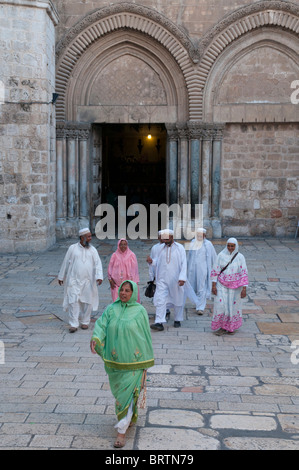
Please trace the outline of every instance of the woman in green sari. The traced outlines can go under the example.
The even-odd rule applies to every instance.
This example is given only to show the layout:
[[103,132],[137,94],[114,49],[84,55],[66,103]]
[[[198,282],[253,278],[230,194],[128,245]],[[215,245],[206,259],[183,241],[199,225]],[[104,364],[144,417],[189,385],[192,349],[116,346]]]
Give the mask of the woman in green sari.
[[91,351],[100,355],[104,362],[105,369],[108,375],[111,391],[116,400],[115,409],[118,420],[116,427],[119,433],[113,447],[121,447],[125,446],[126,431],[130,424],[137,421],[138,413],[137,402],[146,379],[146,370],[154,365],[154,358],[148,316],[144,307],[137,302],[138,290],[137,284],[132,281],[124,281],[120,286],[118,291],[119,295],[115,302],[107,306],[102,315],[96,322],[91,341]]

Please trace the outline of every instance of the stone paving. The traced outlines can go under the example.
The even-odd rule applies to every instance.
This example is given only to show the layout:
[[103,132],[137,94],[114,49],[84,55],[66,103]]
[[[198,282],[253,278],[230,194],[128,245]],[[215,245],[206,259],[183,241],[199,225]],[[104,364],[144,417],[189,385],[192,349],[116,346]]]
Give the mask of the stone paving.
[[[242,328],[233,336],[216,337],[210,329],[213,300],[209,301],[204,316],[197,316],[190,302],[186,304],[184,321],[181,328],[174,329],[172,314],[164,332],[152,332],[156,365],[148,371],[146,408],[140,411],[138,423],[129,430],[126,450],[187,451],[207,449],[212,450],[299,449],[299,321],[298,240],[256,239],[240,239],[240,250],[245,256],[248,264],[250,284],[243,311],[244,321]],[[107,376],[100,358],[91,354],[89,347],[92,328],[72,334],[68,332],[67,318],[62,309],[62,290],[57,281],[57,274],[64,255],[72,240],[58,243],[46,252],[35,254],[2,255],[0,273],[1,304],[0,317],[0,370],[1,374],[0,413],[0,449],[111,449],[116,434],[114,404]],[[130,248],[138,255],[142,293],[148,279],[148,272],[145,260],[153,241],[130,241]],[[100,242],[94,238],[94,244],[99,250],[105,273],[110,256],[116,245],[114,241]],[[93,322],[111,299],[106,275],[100,289],[100,308],[93,318]],[[151,301],[142,295],[142,302],[148,310],[150,322],[154,322],[154,309]],[[225,240],[213,240],[217,253],[222,249]]]

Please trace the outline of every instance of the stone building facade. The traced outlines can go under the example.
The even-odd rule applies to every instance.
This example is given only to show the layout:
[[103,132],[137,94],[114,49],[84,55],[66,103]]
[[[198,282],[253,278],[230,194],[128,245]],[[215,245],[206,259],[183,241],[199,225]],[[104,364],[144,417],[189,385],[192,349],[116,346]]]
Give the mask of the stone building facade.
[[[3,251],[46,250],[57,238],[76,235],[79,227],[88,223],[94,228],[96,221],[96,206],[118,195],[139,196],[144,189],[143,200],[185,204],[203,204],[204,223],[210,236],[294,236],[299,214],[298,190],[299,186],[299,1],[275,0],[173,0],[106,1],[102,0],[4,0],[1,5],[0,54],[0,139],[1,164],[0,189],[0,226]],[[53,93],[59,94],[55,104]],[[146,140],[149,132],[154,139]]]

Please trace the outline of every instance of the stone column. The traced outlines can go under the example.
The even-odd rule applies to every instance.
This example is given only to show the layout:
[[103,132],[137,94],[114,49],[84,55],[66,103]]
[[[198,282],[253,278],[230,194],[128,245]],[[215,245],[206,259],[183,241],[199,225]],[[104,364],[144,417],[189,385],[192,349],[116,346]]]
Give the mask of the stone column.
[[56,230],[58,238],[72,237],[76,237],[81,226],[89,225],[89,218],[90,214],[89,203],[90,172],[89,151],[89,144],[90,126],[74,123],[59,123],[57,126],[57,141],[56,145],[57,153],[56,179],[57,183],[56,218]]
[[60,128],[57,128],[56,133],[56,219],[60,221],[65,217],[64,208],[64,182],[65,152],[64,154],[65,148],[65,136],[64,129]]
[[68,168],[67,153],[68,155],[67,146],[67,131],[64,123],[58,123],[56,130],[56,152],[57,156],[56,161],[56,236],[59,238],[64,238],[69,236],[66,226],[66,224],[68,213]]
[[93,130],[93,137],[92,135],[93,143],[93,148],[91,158],[93,180],[92,194],[92,198],[94,203],[94,208],[101,202],[102,194],[102,161],[103,157],[102,152],[103,145],[102,140],[102,127],[100,126]]
[[167,125],[168,138],[167,167],[169,198],[168,204],[170,205],[174,203],[179,204],[182,210],[184,204],[190,203],[192,220],[196,216],[195,209],[197,204],[202,204],[203,225],[209,230],[208,236],[212,236],[221,237],[220,209],[221,146],[224,124],[205,123],[190,121],[190,122]]
[[213,129],[207,126],[205,126],[203,130],[202,155],[202,197],[201,201],[203,205],[203,215],[204,219],[208,219],[210,216],[211,187],[210,174],[211,176],[212,148]]
[[90,224],[90,229],[94,232],[96,223],[95,217],[95,213],[98,206],[102,201],[102,134],[102,126],[94,126],[90,132],[91,136],[90,159],[90,175],[91,179],[90,181],[89,196]]
[[190,135],[190,200],[192,207],[192,212],[193,212],[195,205],[201,202],[202,185],[201,178],[202,142],[202,137],[203,133],[202,128],[202,124],[197,122],[189,122],[188,124]]
[[166,125],[167,133],[167,166],[166,170],[167,176],[167,186],[168,198],[167,203],[170,205],[178,203],[178,132],[175,125],[170,124]]
[[89,206],[88,197],[89,177],[88,144],[89,134],[89,130],[88,129],[84,130],[78,130],[79,144],[79,214],[80,218],[85,218],[87,223],[89,224]]
[[213,149],[212,166],[212,181],[211,188],[212,186],[211,203],[211,216],[219,218],[220,213],[220,188],[221,166],[221,151],[222,145],[223,131],[224,125],[217,125],[214,129]]
[[76,185],[78,170],[76,163],[77,143],[77,131],[74,129],[66,129],[67,145],[67,216],[69,220],[75,218],[77,214],[77,190],[77,183]]
[[211,177],[211,214],[210,212],[211,219],[212,233],[215,238],[222,238],[222,231],[220,215],[220,196],[221,174],[221,158],[222,142],[224,126],[223,124],[214,124],[214,131],[212,147],[212,154]]
[[178,154],[179,158],[178,172],[179,190],[179,196],[178,201],[181,206],[189,202],[189,131],[186,124],[178,124],[179,146]]

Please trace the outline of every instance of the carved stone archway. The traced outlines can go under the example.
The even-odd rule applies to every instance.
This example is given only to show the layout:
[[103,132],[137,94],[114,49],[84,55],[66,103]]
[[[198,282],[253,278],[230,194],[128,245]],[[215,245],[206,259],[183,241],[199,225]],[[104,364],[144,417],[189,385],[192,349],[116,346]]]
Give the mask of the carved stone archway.
[[[90,200],[90,183],[92,161],[96,161],[99,169],[101,144],[93,132],[92,123],[146,123],[150,122],[167,123],[187,122],[190,115],[189,103],[197,102],[194,94],[193,65],[198,60],[191,42],[183,31],[154,10],[129,3],[123,3],[98,10],[88,15],[70,30],[66,37],[61,40],[57,46],[57,61],[56,90],[59,96],[56,106],[57,130],[57,223],[58,235],[66,236],[70,233],[75,233],[77,226],[87,222],[94,210]],[[161,83],[161,89],[165,95],[165,102],[160,103],[157,95],[152,106],[141,103],[119,100],[122,106],[117,106],[117,97],[107,102],[107,94],[96,106],[92,106],[97,82],[103,83],[104,72],[126,55],[132,59],[146,65],[149,73]],[[176,185],[181,187],[181,195],[187,189],[185,197],[188,198],[188,141],[184,133],[179,134],[176,144],[177,151],[173,158],[177,161]],[[174,164],[168,151],[168,168]],[[96,140],[96,150],[92,145]]]
[[204,117],[203,112],[204,94],[210,72],[217,59],[226,48],[243,36],[268,27],[290,32],[291,34],[298,35],[299,29],[299,7],[293,3],[274,0],[265,0],[240,8],[234,12],[229,14],[206,33],[196,48],[188,37],[185,32],[161,14],[150,8],[126,2],[96,10],[88,15],[71,28],[67,34],[56,46],[57,67],[56,80],[56,90],[59,95],[56,107],[57,121],[65,121],[65,109],[66,91],[75,66],[80,58],[92,44],[110,33],[122,30],[137,32],[149,38],[161,45],[161,50],[166,50],[177,64],[185,80],[185,85],[188,95],[188,121],[202,121]]
[[[283,34],[285,32],[293,36],[293,42],[298,41],[299,23],[299,7],[292,3],[281,1],[264,0],[241,8],[230,14],[211,29],[203,38],[200,43],[198,52],[200,57],[200,62],[198,71],[200,83],[200,87],[198,97],[198,103],[199,107],[198,112],[200,119],[205,119],[204,100],[209,100],[210,97],[205,96],[206,90],[212,69],[217,61],[229,46],[232,50],[235,43],[237,45],[241,38],[254,35],[258,32],[264,30],[272,30],[276,35],[279,31]],[[252,45],[259,40],[256,36],[251,42]],[[294,53],[297,52],[295,47]]]
[[[155,122],[175,121],[188,121],[188,97],[184,78],[176,62],[160,47],[153,41],[136,32],[126,31],[117,31],[106,36],[99,41],[91,44],[87,52],[83,55],[75,66],[65,91],[65,98],[64,113],[66,121],[103,122],[117,123],[121,121],[133,123],[152,122],[151,115],[155,112]],[[160,95],[148,96],[147,79],[151,80],[151,87],[160,90]],[[123,66],[125,61],[131,63],[131,69]],[[127,69],[125,76],[123,76],[122,68]],[[98,97],[94,90],[98,87]],[[139,85],[137,81],[137,75],[139,75]],[[134,86],[140,89],[134,90]]]
[[[103,59],[103,65],[121,55],[121,47],[137,59],[142,59],[153,69],[158,68],[168,102],[176,108],[177,114],[168,113],[170,122],[160,119],[166,124],[168,139],[167,167],[168,203],[203,203],[207,225],[214,226],[212,231],[216,237],[221,235],[219,219],[221,146],[224,123],[214,123],[214,116],[206,111],[210,105],[212,88],[209,82],[217,65],[231,49],[234,54],[234,47],[249,38],[253,47],[255,40],[262,31],[278,31],[296,38],[299,30],[299,7],[289,2],[265,0],[243,7],[228,15],[207,33],[196,48],[184,31],[155,10],[128,2],[124,2],[94,11],[77,23],[57,45],[56,51],[57,61],[56,90],[59,95],[56,107],[58,127],[57,142],[57,167],[61,174],[57,176],[58,184],[64,185],[57,190],[57,194],[68,194],[69,201],[63,205],[58,199],[57,213],[71,221],[71,206],[75,208],[77,199],[80,203],[77,216],[88,218],[88,210],[80,210],[88,207],[86,181],[74,181],[72,169],[82,167],[89,158],[86,136],[91,130],[90,123],[98,121],[77,112],[76,106],[90,105],[89,100],[91,84],[95,82],[98,72],[95,60]],[[147,122],[148,118],[140,116],[140,122]],[[69,185],[65,184],[67,177],[71,178]],[[65,176],[68,167],[69,176]]]
[[[183,30],[178,27],[162,15],[152,9],[130,3],[122,3],[100,9],[91,13],[72,27],[66,36],[57,44],[56,51],[57,64],[56,81],[56,90],[59,95],[56,107],[57,121],[66,121],[66,96],[69,83],[77,63],[93,44],[109,35],[118,31],[129,31],[136,36],[136,44],[146,43],[147,38],[160,47],[160,52],[167,51],[168,57],[176,63],[185,82],[185,90],[187,90],[189,107],[186,119],[190,118],[190,110],[197,107],[196,97],[194,93],[195,77],[193,66],[198,60],[194,46]],[[197,117],[195,112],[193,118]]]
[[[201,83],[201,88],[198,96],[201,120],[211,122],[233,123],[225,128],[224,135],[228,136],[227,129],[235,125],[240,127],[243,123],[261,123],[291,123],[298,122],[298,113],[296,107],[291,102],[291,83],[297,78],[299,67],[298,52],[299,8],[295,3],[280,1],[260,1],[242,8],[230,14],[210,30],[201,41],[199,46],[200,62],[198,67]],[[273,78],[279,70],[282,77],[280,83],[277,75],[272,82],[278,82],[276,93],[273,85],[272,100],[264,100],[261,94],[253,92],[249,100],[243,99],[238,102],[237,97],[243,98],[246,94],[235,96],[234,91],[234,86],[237,82],[236,76],[242,73],[242,67],[245,62],[254,64],[254,58],[261,57],[261,51],[269,65],[269,69],[263,64],[266,76],[273,64],[277,65],[273,73]],[[228,209],[219,224],[224,224],[224,232],[229,233],[236,228],[243,234],[242,229],[255,226],[246,217],[246,212],[230,210],[231,207],[238,207],[238,200],[234,205],[234,198],[240,197],[240,192],[231,193],[231,201],[225,199],[230,191],[223,191],[222,196],[216,195],[217,191],[213,185],[213,170],[211,177],[212,183],[211,187],[214,194],[221,200],[220,213],[224,207]],[[228,145],[226,152],[222,157],[222,164],[218,165],[217,173],[222,182],[218,187],[222,191],[229,179],[236,182],[241,173],[231,171],[228,176],[227,168],[231,168],[233,161],[226,158],[230,150]],[[249,217],[257,218],[257,226],[264,215],[256,215],[259,211],[253,211]],[[231,101],[218,99],[222,91],[222,98],[229,89]],[[227,106],[224,112],[219,105],[227,102]],[[262,83],[257,80],[256,85],[261,85],[261,89],[265,90]],[[288,216],[284,220],[288,223],[293,216]],[[253,233],[260,233],[258,229],[253,229]],[[280,229],[277,223],[277,233],[281,233]],[[253,200],[254,189],[250,194]],[[213,151],[210,155],[213,162]],[[242,180],[243,189],[246,183]],[[214,210],[210,204],[210,211]],[[287,164],[282,161],[282,166]],[[278,64],[282,64],[280,70]],[[252,162],[246,164],[252,166]],[[282,67],[286,64],[287,68]]]
[[[228,46],[217,59],[211,69],[203,97],[203,115],[205,120],[227,122],[287,122],[298,121],[298,116],[290,99],[290,84],[297,79],[299,71],[298,38],[288,31],[282,31],[277,28],[268,27],[256,31],[254,35],[246,35],[242,36]],[[255,72],[255,65],[258,69],[258,63],[265,63],[259,74]],[[251,69],[251,75],[246,75],[242,73],[246,67]]]

